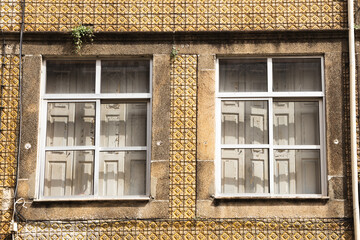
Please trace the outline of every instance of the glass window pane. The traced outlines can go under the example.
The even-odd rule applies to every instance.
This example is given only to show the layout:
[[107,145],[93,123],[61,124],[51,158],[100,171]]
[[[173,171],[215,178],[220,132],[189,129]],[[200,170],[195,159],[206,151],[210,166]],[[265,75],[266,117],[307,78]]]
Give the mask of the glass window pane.
[[69,196],[93,195],[93,183],[94,151],[46,151],[45,168],[44,191],[44,196],[58,197]]
[[268,116],[267,101],[244,101],[228,100],[226,101],[222,101],[222,131],[221,129],[222,137],[222,144],[268,144],[268,119],[267,121]]
[[125,103],[112,103],[105,101],[101,103],[101,137],[100,135],[101,146],[106,147],[140,146],[146,146],[147,118],[147,103],[143,102]]
[[319,102],[287,102],[273,102],[273,121],[274,143],[276,145],[320,145],[319,118]]
[[74,103],[64,102],[59,103],[48,103],[47,120],[47,131],[46,146],[87,146],[94,145],[95,119],[95,103],[81,102]]
[[222,189],[222,193],[227,193],[231,194],[238,193],[269,193],[268,178],[268,149],[222,149],[222,178],[221,183]]
[[136,195],[146,195],[146,151],[114,151],[112,152],[100,152],[99,177],[99,192],[100,196],[113,196]]
[[267,59],[230,59],[226,60],[219,60],[219,74],[220,84],[219,91],[222,92],[267,92]]
[[149,61],[145,60],[127,60],[107,61],[103,60],[101,68],[101,93],[149,93],[149,78],[150,70]]
[[321,174],[320,169],[320,150],[274,150],[274,178],[275,194],[321,194],[320,178]]
[[95,61],[63,60],[48,60],[46,64],[46,93],[95,93]]
[[273,61],[273,91],[322,91],[321,80],[321,58],[282,58],[276,59],[276,57]]

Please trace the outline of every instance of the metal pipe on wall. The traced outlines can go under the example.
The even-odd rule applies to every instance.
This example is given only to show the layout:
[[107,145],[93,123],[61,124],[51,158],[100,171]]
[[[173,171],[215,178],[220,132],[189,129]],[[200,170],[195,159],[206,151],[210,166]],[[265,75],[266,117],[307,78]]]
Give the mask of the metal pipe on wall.
[[356,119],[356,84],[355,73],[356,69],[355,56],[355,45],[354,22],[354,4],[353,0],[348,0],[348,17],[349,39],[349,69],[350,75],[349,79],[350,83],[350,120],[351,142],[351,162],[352,184],[353,210],[354,230],[354,239],[360,239],[359,212],[359,206],[358,183],[357,156]]

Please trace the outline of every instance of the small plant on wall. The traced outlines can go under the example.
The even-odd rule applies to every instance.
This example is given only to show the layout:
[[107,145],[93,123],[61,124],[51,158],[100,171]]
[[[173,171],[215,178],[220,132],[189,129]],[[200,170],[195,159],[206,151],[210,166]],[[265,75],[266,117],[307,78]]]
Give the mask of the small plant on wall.
[[179,51],[174,47],[176,46],[173,46],[171,51],[170,54],[171,59],[175,59],[177,56]]
[[74,48],[75,46],[75,51],[78,55],[80,53],[82,46],[83,43],[86,42],[93,42],[93,39],[94,35],[92,27],[88,26],[87,26],[82,25],[78,26],[73,29],[71,34],[73,38]]

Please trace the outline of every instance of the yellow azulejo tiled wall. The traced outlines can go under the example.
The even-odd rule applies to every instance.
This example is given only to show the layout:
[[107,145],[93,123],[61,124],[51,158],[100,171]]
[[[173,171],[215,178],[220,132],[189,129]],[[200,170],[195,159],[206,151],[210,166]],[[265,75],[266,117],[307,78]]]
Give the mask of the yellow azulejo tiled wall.
[[15,184],[16,160],[17,132],[18,112],[18,99],[19,95],[18,91],[19,83],[19,57],[12,55],[3,55],[0,60],[1,66],[0,70],[1,82],[1,101],[0,108],[1,112],[0,141],[0,187],[14,187]]
[[[198,56],[191,54],[183,54],[175,56],[172,60],[170,76],[171,86],[171,127],[170,174],[169,219],[161,219],[127,220],[126,219],[77,221],[50,221],[46,220],[34,221],[20,221],[18,230],[14,235],[17,240],[28,239],[149,239],[157,240],[176,239],[196,240],[215,239],[221,240],[240,239],[250,240],[263,239],[352,239],[352,228],[351,219],[298,218],[292,219],[279,218],[257,219],[248,219],[244,218],[236,219],[208,219],[196,218],[196,137],[197,81]],[[1,123],[4,128],[15,133],[17,124],[17,115],[19,60],[16,56],[6,56],[1,59],[5,62],[2,79],[4,90],[2,96],[2,106],[8,111],[2,112]],[[2,159],[15,169],[15,155],[16,143],[9,134],[3,137],[4,142],[9,141],[0,156],[6,156],[8,150],[11,157],[7,160]],[[0,222],[0,240],[10,235],[10,221],[12,212],[10,208],[8,211],[1,212],[3,217]],[[8,180],[2,187],[12,187],[14,182],[14,173],[3,174]]]
[[24,239],[112,239],[143,240],[147,239],[160,240],[177,239],[196,240],[214,239],[221,240],[256,240],[268,239],[277,240],[304,239],[308,240],[313,239],[323,240],[328,239],[340,239],[338,240],[352,239],[352,228],[348,221],[329,219],[240,219],[209,219],[203,220],[200,219],[196,220],[179,221],[167,220],[150,220],[118,221],[50,221],[21,223],[20,227],[15,239],[21,240]]
[[170,194],[169,198],[170,204],[170,218],[181,219],[189,219],[195,217],[196,190],[196,124],[197,84],[197,55],[177,55],[172,59],[171,72],[171,131],[170,142],[171,146],[170,173]]
[[1,93],[0,110],[0,197],[1,201],[0,218],[0,238],[9,232],[10,228],[10,222],[12,215],[12,193],[15,186],[16,170],[16,165],[18,126],[18,108],[19,94],[18,90],[19,84],[19,57],[15,55],[1,54],[0,57],[0,79],[1,83],[0,88]]
[[[196,139],[197,122],[196,113],[197,109],[198,65],[198,55],[190,54],[180,54],[171,59],[170,84],[171,89],[170,94],[171,98],[170,161],[169,166],[170,170],[169,219],[152,219],[134,220],[118,219],[112,220],[104,219],[84,221],[50,221],[46,220],[32,221],[20,221],[18,230],[14,235],[16,239],[138,239],[150,239],[154,240],[177,239],[195,240],[215,239],[219,240],[242,239],[248,240],[263,239],[352,239],[352,228],[351,219],[343,218],[330,219],[318,218],[297,218],[289,219],[281,218],[253,219],[241,218],[237,219],[211,218],[205,219],[196,217]],[[4,146],[1,153],[1,163],[5,162],[0,171],[7,171],[0,177],[5,180],[0,187],[5,188],[11,188],[14,184],[16,149],[16,130],[18,117],[17,108],[18,103],[19,71],[19,58],[12,55],[5,55],[1,58],[4,63],[2,71],[2,96],[1,129],[8,134],[2,136]],[[0,222],[0,239],[10,235],[10,221],[12,213],[11,208],[6,211],[1,211],[2,218]]]
[[[174,1],[170,0],[112,0],[108,1],[94,0],[79,1],[75,0],[58,1],[54,0],[25,0],[25,31],[69,31],[76,26],[87,24],[93,26],[95,31],[104,32],[153,32],[194,31],[222,31],[263,30],[295,30],[340,29],[346,28],[346,1],[340,0],[178,0]],[[19,31],[22,11],[21,0],[1,0],[0,5],[0,28],[5,31]]]

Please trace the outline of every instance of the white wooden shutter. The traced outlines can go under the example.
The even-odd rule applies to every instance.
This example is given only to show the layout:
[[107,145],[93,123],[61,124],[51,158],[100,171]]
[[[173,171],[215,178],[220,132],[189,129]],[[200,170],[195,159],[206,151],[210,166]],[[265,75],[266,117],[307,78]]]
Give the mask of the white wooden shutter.
[[[245,172],[245,155],[244,150],[236,149],[222,149],[222,192],[227,193],[235,193],[244,192],[245,184],[244,186]],[[241,101],[222,101],[222,144],[245,144],[245,123],[244,125],[245,120],[244,109],[245,103]]]
[[245,103],[242,101],[222,101],[222,144],[245,144],[245,116],[244,109]]
[[222,152],[222,193],[244,193],[245,191],[245,149],[223,149]]
[[100,155],[100,165],[99,163],[100,179],[99,183],[100,185],[100,195],[107,196],[121,196],[125,195],[125,162],[124,160],[125,156],[125,152],[102,152]]
[[296,161],[297,175],[296,179],[297,183],[297,193],[308,194],[317,194],[321,193],[320,180],[320,171],[319,154],[319,150],[297,150],[296,157]]
[[48,112],[47,137],[46,146],[74,146],[74,139],[75,109],[75,104],[71,103],[48,103]]
[[[45,183],[44,194],[46,196],[62,196],[71,195],[72,175],[73,151],[46,151]],[[47,139],[46,144],[49,146],[74,146],[74,133],[75,111],[75,104],[71,103],[49,103],[48,108]]]
[[[274,116],[274,143],[278,145],[314,145],[319,144],[318,108],[318,102],[274,102],[273,106]],[[274,153],[274,164],[275,169],[274,173],[275,187],[275,193],[282,194],[310,193],[318,191],[319,179],[315,176],[319,175],[318,159],[313,156],[309,156],[311,151],[305,150],[301,151],[289,150],[276,150]],[[303,159],[304,153],[306,157]],[[313,186],[308,185],[311,183]]]
[[[296,183],[295,179],[296,173],[295,152],[291,150],[274,150],[274,181],[275,193],[280,194],[291,194],[296,193]],[[273,123],[274,145],[295,145],[295,106],[294,102],[273,102]]]
[[296,169],[295,150],[274,150],[274,181],[275,181],[274,185],[276,194],[296,194]]
[[[111,152],[102,152],[100,156],[100,188],[103,196],[141,195],[145,195],[146,155],[143,151],[115,151]],[[146,146],[146,103],[127,103],[111,104],[104,103],[101,107],[101,145],[105,147]]]
[[[60,151],[46,151],[46,158],[45,179],[45,196],[89,195],[93,193],[93,151]],[[65,146],[94,145],[94,122],[95,108],[94,103],[48,103],[47,146],[60,148]]]
[[73,155],[72,151],[67,152],[65,151],[50,151],[46,153],[45,167],[44,192],[44,196],[67,196],[71,195],[72,175],[72,165]]
[[[235,193],[254,192],[261,193],[268,192],[268,151],[263,149],[222,149],[222,191],[226,193]],[[267,101],[222,101],[222,144],[263,144],[268,142],[267,109]]]
[[269,189],[268,188],[268,151],[264,149],[246,149],[246,175],[245,177],[246,181],[245,186],[246,184],[246,193],[268,193]]
[[116,147],[125,146],[125,141],[126,131],[125,133],[126,116],[125,112],[126,112],[125,104],[102,104],[101,107],[101,145],[105,147]]
[[89,195],[93,194],[93,180],[94,158],[93,151],[75,151],[74,154],[74,161],[75,163],[73,173],[74,173],[73,178],[73,190],[72,195]]
[[147,121],[146,111],[147,113],[146,107],[147,109],[146,103],[133,103],[129,104],[126,104],[126,128],[125,133],[126,131],[125,137],[126,145],[129,146],[146,146],[146,128],[147,124],[146,119]]
[[126,189],[126,193],[130,195],[143,195],[147,192],[145,191],[146,187],[146,155],[144,151],[133,151],[126,154],[126,172],[125,176],[126,186],[125,184]]
[[245,131],[246,131],[245,136],[246,140],[244,141],[248,144],[263,144],[268,143],[268,139],[267,112],[267,101],[246,101],[246,109],[244,113],[242,113],[246,116]]

